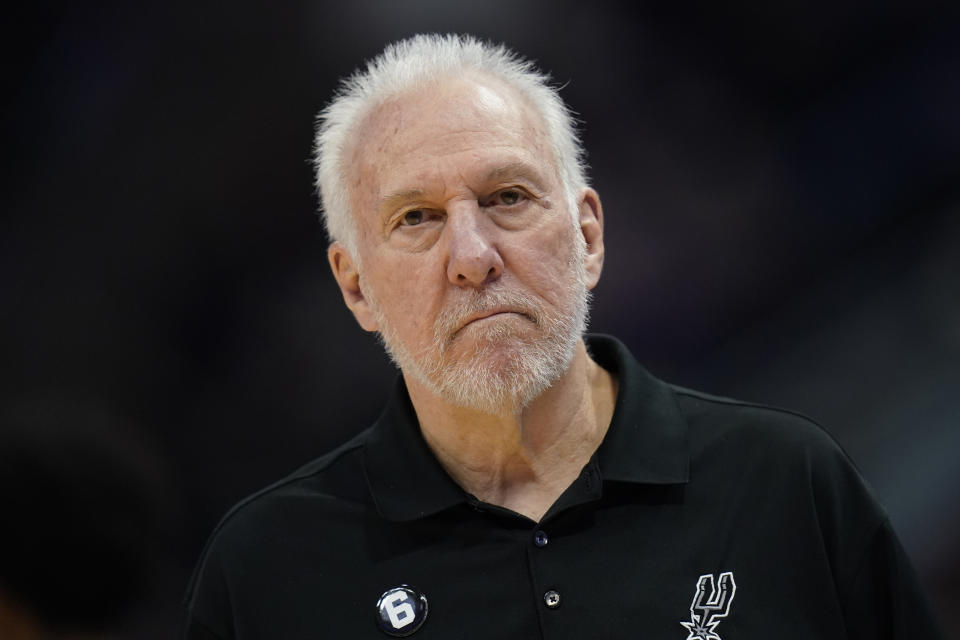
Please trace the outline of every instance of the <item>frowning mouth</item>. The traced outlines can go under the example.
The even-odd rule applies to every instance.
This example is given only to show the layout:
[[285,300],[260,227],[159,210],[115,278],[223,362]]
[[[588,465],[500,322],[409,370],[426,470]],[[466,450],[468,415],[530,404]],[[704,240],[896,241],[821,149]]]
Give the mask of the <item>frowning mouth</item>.
[[454,333],[454,337],[465,328],[471,324],[490,319],[509,316],[518,316],[526,319],[536,324],[536,320],[529,314],[515,309],[497,307],[489,309],[469,315],[460,325]]

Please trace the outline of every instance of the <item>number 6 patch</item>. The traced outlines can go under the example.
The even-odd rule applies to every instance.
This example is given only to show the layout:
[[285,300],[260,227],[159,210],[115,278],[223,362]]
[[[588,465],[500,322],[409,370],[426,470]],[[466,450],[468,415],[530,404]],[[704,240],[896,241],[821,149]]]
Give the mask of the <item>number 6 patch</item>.
[[403,585],[385,591],[377,603],[377,622],[380,630],[391,636],[398,637],[405,637],[414,633],[423,625],[428,613],[428,602],[426,596],[408,585]]

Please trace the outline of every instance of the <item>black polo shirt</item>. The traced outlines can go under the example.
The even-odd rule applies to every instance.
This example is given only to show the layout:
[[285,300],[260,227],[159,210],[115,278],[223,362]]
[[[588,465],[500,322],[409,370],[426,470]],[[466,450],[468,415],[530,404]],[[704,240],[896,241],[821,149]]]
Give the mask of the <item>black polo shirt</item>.
[[394,613],[392,632],[422,639],[516,638],[740,639],[939,638],[903,552],[887,520],[846,455],[823,429],[798,414],[706,395],[664,384],[645,371],[622,344],[610,337],[591,336],[587,344],[594,359],[619,379],[619,392],[609,432],[590,462],[539,523],[506,509],[476,500],[450,479],[425,444],[402,380],[377,423],[348,443],[244,501],[228,513],[212,535],[187,592],[187,639],[253,639],[386,638],[377,606],[382,594],[406,584],[411,591],[388,598]]

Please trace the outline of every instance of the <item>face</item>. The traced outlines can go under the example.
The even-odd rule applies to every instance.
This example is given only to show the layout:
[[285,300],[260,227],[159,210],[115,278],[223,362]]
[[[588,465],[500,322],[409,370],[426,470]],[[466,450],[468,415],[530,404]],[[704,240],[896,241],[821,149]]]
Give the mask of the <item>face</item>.
[[580,220],[599,228],[599,203],[590,189],[575,212],[571,211],[539,116],[517,93],[492,78],[451,79],[384,104],[366,119],[356,140],[348,170],[359,241],[354,256],[335,244],[331,249],[331,262],[347,301],[363,328],[377,331],[410,385],[419,385],[452,405],[497,413],[520,410],[566,371],[585,326],[587,292],[599,276],[599,259],[592,255]]

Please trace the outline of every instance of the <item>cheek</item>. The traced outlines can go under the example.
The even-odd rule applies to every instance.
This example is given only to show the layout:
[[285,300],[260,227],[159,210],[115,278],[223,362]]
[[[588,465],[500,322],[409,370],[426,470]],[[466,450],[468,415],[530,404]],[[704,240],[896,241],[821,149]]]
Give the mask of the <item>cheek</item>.
[[520,238],[511,251],[514,258],[512,270],[524,285],[532,289],[553,304],[562,303],[566,298],[570,284],[569,280],[570,274],[569,262],[574,254],[572,231],[558,230],[542,230],[528,237]]
[[369,279],[377,283],[374,292],[382,312],[392,325],[405,332],[418,332],[430,327],[430,320],[434,315],[439,299],[428,273],[423,270],[419,264],[411,265],[401,261],[370,265]]

